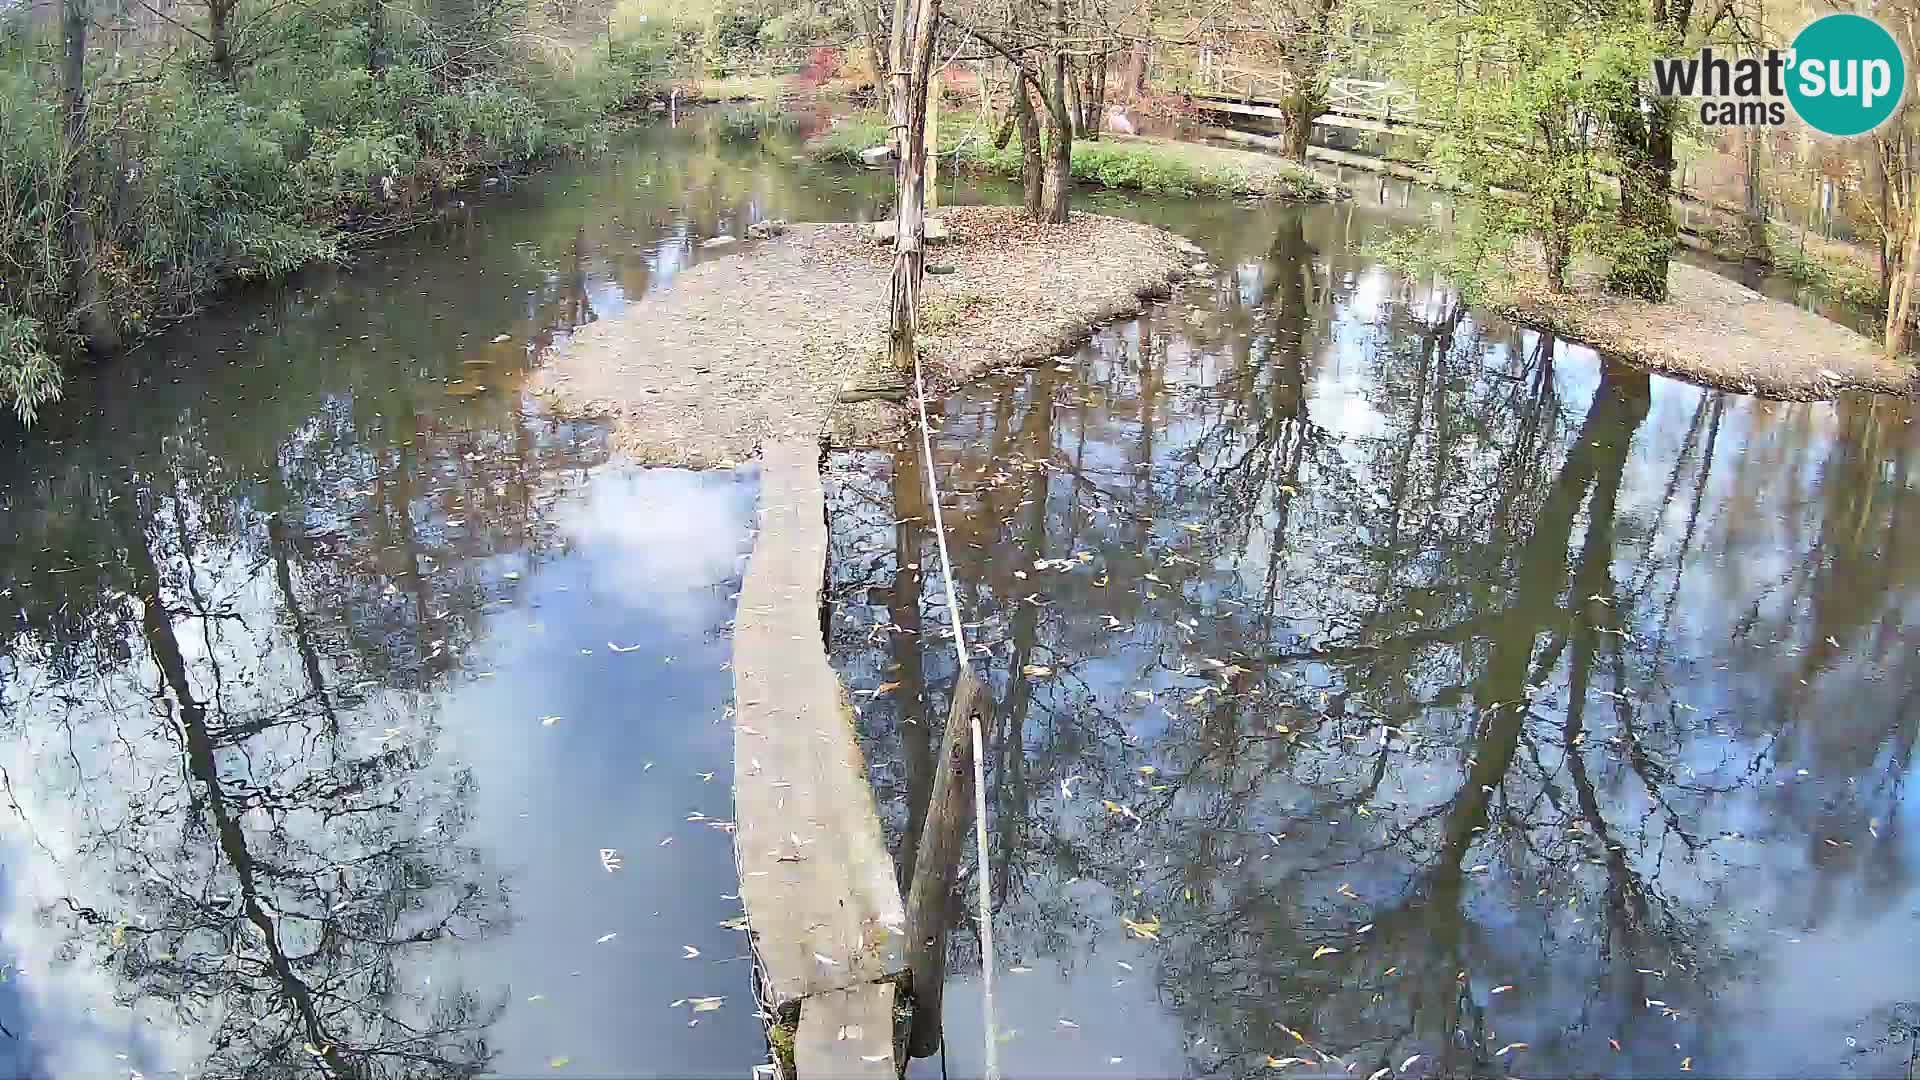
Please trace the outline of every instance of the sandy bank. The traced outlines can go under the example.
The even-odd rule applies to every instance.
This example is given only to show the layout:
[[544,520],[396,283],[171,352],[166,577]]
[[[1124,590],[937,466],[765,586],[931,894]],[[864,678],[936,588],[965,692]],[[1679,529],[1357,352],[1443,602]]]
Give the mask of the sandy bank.
[[1521,268],[1510,286],[1489,297],[1492,306],[1519,321],[1538,326],[1616,356],[1702,385],[1787,400],[1825,400],[1849,388],[1901,394],[1916,389],[1916,369],[1909,361],[1886,361],[1878,343],[1844,326],[1759,293],[1709,271],[1677,262],[1670,269],[1668,302],[1655,304],[1604,293],[1594,269],[1575,273],[1572,293],[1558,296],[1547,291],[1537,268]]
[[[587,326],[535,376],[533,387],[565,413],[604,416],[613,423],[616,449],[644,463],[704,467],[745,459],[770,437],[827,433],[835,445],[863,445],[890,440],[903,428],[904,408],[884,401],[837,406],[836,395],[849,384],[883,383],[887,279],[892,251],[869,241],[860,225],[797,225],[781,237],[738,244],[738,254],[700,264],[620,316]],[[928,266],[952,272],[928,274],[923,291],[923,352],[931,379],[947,387],[1001,366],[1038,360],[1069,348],[1100,321],[1139,311],[1144,296],[1163,295],[1188,261],[1174,236],[1159,229],[1108,217],[1076,213],[1066,225],[1033,224],[1006,208],[968,207],[941,211],[954,240],[932,247]]]

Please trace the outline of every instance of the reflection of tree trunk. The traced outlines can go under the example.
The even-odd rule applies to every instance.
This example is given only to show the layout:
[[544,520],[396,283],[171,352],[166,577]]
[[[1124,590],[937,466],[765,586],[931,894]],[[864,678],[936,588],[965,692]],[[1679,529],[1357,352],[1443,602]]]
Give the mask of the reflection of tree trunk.
[[338,735],[338,721],[327,690],[319,657],[310,637],[306,618],[299,605],[293,584],[287,552],[290,544],[287,528],[277,513],[268,520],[269,544],[275,566],[275,578],[290,621],[297,649],[302,659],[310,692],[315,696],[334,735]]
[[[1006,902],[1018,836],[1024,833],[1028,795],[1025,774],[1024,723],[1032,703],[1032,678],[1026,671],[1038,643],[1039,607],[1021,600],[1012,616],[1009,633],[1013,646],[1003,732],[992,742],[999,754],[994,776],[995,825],[1000,849],[992,885],[997,904]],[[1020,439],[1021,451],[1029,460],[1044,461],[1051,457],[1053,441],[1052,374],[1050,368],[1035,372]],[[1043,468],[1029,470],[1029,485],[1026,493],[1027,513],[1022,529],[1021,567],[1046,557],[1046,524],[1052,471]]]
[[[1464,852],[1488,821],[1488,806],[1514,757],[1525,716],[1526,687],[1543,679],[1546,671],[1534,669],[1534,642],[1541,628],[1561,617],[1558,600],[1567,589],[1566,562],[1574,521],[1591,488],[1596,492],[1588,527],[1588,549],[1582,565],[1610,558],[1612,509],[1633,436],[1649,410],[1650,384],[1645,371],[1607,360],[1585,421],[1535,519],[1536,525],[1516,561],[1512,575],[1514,602],[1503,614],[1493,633],[1485,668],[1474,695],[1488,715],[1474,749],[1475,764],[1447,820],[1445,850]],[[1458,876],[1457,859],[1447,857],[1453,876]]]
[[297,976],[279,940],[277,924],[259,899],[255,862],[248,849],[238,816],[228,804],[206,721],[206,707],[192,693],[184,653],[174,632],[172,618],[161,596],[158,569],[144,529],[123,515],[119,529],[127,543],[132,584],[142,607],[143,634],[152,657],[174,699],[190,775],[201,785],[205,806],[215,826],[221,849],[236,873],[244,914],[260,935],[269,953],[269,964],[301,1020],[306,1037],[335,1076],[352,1077],[359,1074],[343,1059],[323,1025],[308,985]]
[[430,586],[412,521],[413,479],[416,457],[411,444],[403,442],[398,449],[389,494],[389,499],[401,550],[407,565],[401,572],[414,603],[416,638],[424,664],[427,660],[431,641],[435,639]]
[[922,590],[920,571],[921,531],[920,519],[924,511],[918,453],[909,449],[896,454],[892,481],[895,524],[895,576],[889,595],[889,613],[893,628],[889,645],[897,668],[890,680],[900,684],[894,693],[908,781],[908,822],[900,847],[898,874],[903,891],[911,881],[933,783],[933,748],[926,702],[920,606]]

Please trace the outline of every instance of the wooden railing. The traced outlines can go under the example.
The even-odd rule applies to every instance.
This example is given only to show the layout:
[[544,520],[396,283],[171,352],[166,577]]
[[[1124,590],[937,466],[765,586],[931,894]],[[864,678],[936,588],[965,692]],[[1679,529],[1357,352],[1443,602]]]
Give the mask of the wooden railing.
[[[1333,113],[1388,122],[1418,123],[1415,95],[1411,91],[1388,82],[1350,78],[1333,78],[1329,83],[1326,110]],[[1199,83],[1207,95],[1255,104],[1283,105],[1291,95],[1291,83],[1285,71],[1250,69],[1230,64],[1212,56],[1202,56]]]

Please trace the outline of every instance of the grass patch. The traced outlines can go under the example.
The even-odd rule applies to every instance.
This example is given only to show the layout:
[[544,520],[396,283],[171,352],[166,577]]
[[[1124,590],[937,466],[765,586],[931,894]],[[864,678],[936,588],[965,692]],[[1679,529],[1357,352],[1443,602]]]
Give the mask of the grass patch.
[[1773,268],[1792,280],[1808,286],[1821,295],[1872,311],[1883,311],[1877,269],[1861,265],[1858,261],[1810,248],[1802,251],[1798,239],[1782,230],[1774,229],[1767,260]]
[[[1272,196],[1301,201],[1320,201],[1335,197],[1333,187],[1299,163],[1266,155],[1169,141],[1137,138],[1077,141],[1073,146],[1072,175],[1077,181],[1103,187],[1161,195],[1212,196]],[[981,128],[956,125],[941,131],[940,150],[965,169],[1013,178],[1020,176],[1021,148],[1017,138],[997,151]],[[876,114],[864,113],[847,118],[808,146],[814,160],[858,165],[861,151],[885,142],[886,122]]]
[[785,76],[769,75],[765,76],[735,76],[694,79],[688,90],[697,100],[728,102],[733,101],[770,101],[778,99],[789,78]]

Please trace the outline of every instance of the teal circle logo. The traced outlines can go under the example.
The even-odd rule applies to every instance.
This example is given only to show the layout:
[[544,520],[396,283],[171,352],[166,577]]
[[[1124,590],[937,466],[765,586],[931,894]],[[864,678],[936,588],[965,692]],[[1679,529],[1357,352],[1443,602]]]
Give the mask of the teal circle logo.
[[1906,62],[1898,42],[1877,20],[1856,14],[1836,13],[1818,18],[1803,28],[1793,41],[1788,61],[1787,96],[1797,115],[1816,131],[1835,136],[1856,136],[1874,130],[1891,116],[1904,96],[1907,81]]

